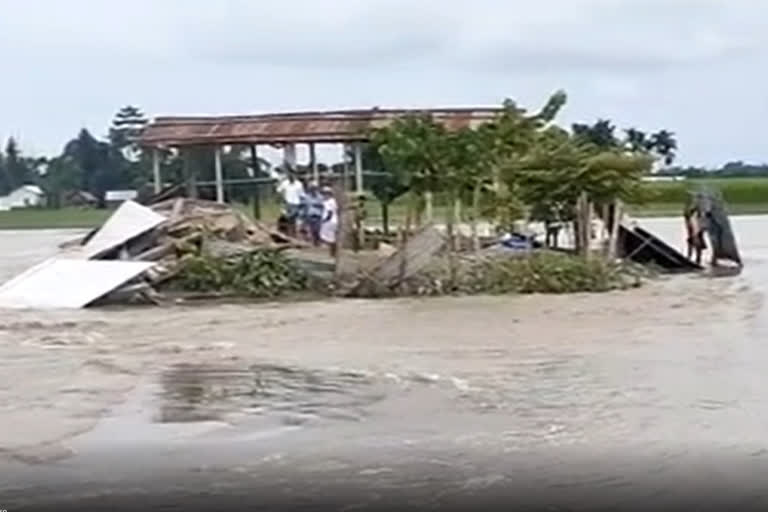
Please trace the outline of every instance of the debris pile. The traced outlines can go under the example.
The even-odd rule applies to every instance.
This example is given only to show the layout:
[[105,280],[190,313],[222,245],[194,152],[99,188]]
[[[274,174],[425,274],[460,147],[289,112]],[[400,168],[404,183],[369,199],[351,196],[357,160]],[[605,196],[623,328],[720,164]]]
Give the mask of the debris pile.
[[[167,289],[179,293],[180,289],[174,289],[171,282],[184,271],[189,270],[190,276],[182,276],[182,289],[208,296],[215,289],[214,295],[222,295],[250,289],[246,280],[258,267],[264,274],[265,289],[280,288],[280,275],[275,269],[293,278],[290,269],[283,269],[276,257],[263,256],[286,248],[305,246],[303,242],[294,240],[251,219],[243,213],[226,205],[208,201],[177,198],[156,203],[148,209],[165,219],[153,228],[111,250],[104,258],[154,262],[153,266],[138,278],[105,296],[101,302],[158,302],[161,290]],[[238,280],[232,270],[240,268],[243,279]],[[273,275],[268,274],[267,269],[274,269]],[[257,251],[262,257],[254,257]]]
[[[284,262],[278,253],[284,249],[306,246],[302,241],[294,240],[251,219],[246,215],[226,205],[208,201],[179,198],[163,201],[146,207],[132,201],[125,201],[102,226],[83,237],[63,245],[61,254],[29,270],[0,287],[0,307],[80,307],[118,303],[159,303],[167,291],[178,296],[181,290],[200,290],[200,269],[211,269],[207,282],[232,292],[255,289],[241,279],[235,279],[236,274],[249,276],[258,281],[262,276],[253,275],[256,270],[263,273],[264,289],[295,289],[294,283],[304,283]],[[65,279],[56,269],[63,265],[76,269]],[[77,283],[91,277],[91,272],[99,277],[87,287],[78,287]],[[188,267],[194,276],[182,276]],[[178,277],[182,286],[175,288],[173,283]]]
[[[450,245],[444,232],[429,224],[395,245],[381,244],[378,249],[357,252],[343,251],[331,259],[324,248],[317,248],[254,221],[235,208],[210,201],[176,198],[145,206],[126,200],[101,227],[63,246],[61,254],[31,268],[0,287],[0,307],[72,308],[119,303],[159,304],[165,300],[234,297],[272,297],[315,289],[350,297],[378,297],[404,295],[439,295],[457,293],[562,293],[616,289],[636,286],[641,276],[634,266],[542,250],[535,241],[519,234],[483,242],[474,250],[471,238],[457,236]],[[651,246],[641,240],[625,260],[642,261],[649,249],[676,255],[676,250],[655,242]]]

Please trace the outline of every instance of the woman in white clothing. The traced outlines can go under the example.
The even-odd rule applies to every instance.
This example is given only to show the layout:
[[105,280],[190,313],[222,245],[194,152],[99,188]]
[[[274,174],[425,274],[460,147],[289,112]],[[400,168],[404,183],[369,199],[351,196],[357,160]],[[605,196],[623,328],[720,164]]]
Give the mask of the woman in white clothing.
[[330,250],[331,256],[335,256],[337,243],[336,243],[338,224],[338,205],[334,197],[332,189],[326,185],[322,190],[323,199],[323,216],[319,234],[321,240],[329,246]]

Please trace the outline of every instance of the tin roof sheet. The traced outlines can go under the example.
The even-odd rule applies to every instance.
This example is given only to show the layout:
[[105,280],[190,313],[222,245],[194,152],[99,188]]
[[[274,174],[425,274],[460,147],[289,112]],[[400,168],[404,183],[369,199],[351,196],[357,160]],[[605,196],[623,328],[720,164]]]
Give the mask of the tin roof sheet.
[[451,129],[473,126],[493,119],[501,110],[493,108],[392,109],[345,110],[322,112],[300,112],[254,115],[250,116],[172,117],[159,117],[147,126],[141,138],[141,143],[147,146],[177,146],[208,144],[307,143],[342,143],[368,140],[370,129],[385,126],[399,117],[411,114],[428,114]]

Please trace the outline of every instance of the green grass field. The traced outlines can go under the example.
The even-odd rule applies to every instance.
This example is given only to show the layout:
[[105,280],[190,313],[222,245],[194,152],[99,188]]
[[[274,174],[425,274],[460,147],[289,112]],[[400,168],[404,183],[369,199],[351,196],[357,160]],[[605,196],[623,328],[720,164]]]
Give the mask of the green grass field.
[[111,214],[110,210],[85,209],[75,208],[49,209],[36,209],[28,208],[0,212],[0,229],[52,229],[75,228],[91,228],[100,225]]
[[[757,214],[768,214],[768,178],[730,178],[726,179],[698,179],[679,182],[656,182],[648,184],[649,198],[644,204],[628,205],[629,214],[640,217],[667,216],[679,216],[684,203],[687,198],[687,191],[702,185],[720,189],[727,202],[730,213],[734,215]],[[5,212],[0,212],[0,229],[45,229],[68,228],[90,228],[98,226],[111,214],[111,210],[102,210],[71,208],[61,209],[22,209]],[[279,212],[279,206],[274,202],[267,202],[261,206],[262,218],[265,222],[274,222]],[[376,223],[381,221],[381,208],[375,200],[370,200],[367,205],[368,223]],[[393,223],[403,222],[405,214],[404,204],[397,201],[391,207],[390,218]],[[437,218],[444,218],[445,208],[435,204],[434,213]],[[246,205],[238,205],[245,213],[252,214],[251,208]]]

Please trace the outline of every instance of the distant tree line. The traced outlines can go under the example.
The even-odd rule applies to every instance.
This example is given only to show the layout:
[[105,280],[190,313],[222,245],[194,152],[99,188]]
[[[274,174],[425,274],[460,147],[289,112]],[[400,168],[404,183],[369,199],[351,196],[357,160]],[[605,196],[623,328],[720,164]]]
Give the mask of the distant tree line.
[[[101,207],[105,205],[105,192],[116,189],[133,189],[145,194],[152,193],[152,154],[139,147],[138,138],[149,121],[140,108],[128,105],[117,112],[105,136],[100,139],[85,128],[64,145],[61,153],[50,158],[24,155],[16,140],[10,137],[0,152],[0,195],[4,195],[24,184],[37,184],[46,192],[50,207],[63,206],[69,193],[82,191],[90,193]],[[740,161],[730,162],[717,169],[671,166],[678,148],[674,134],[664,129],[650,134],[632,127],[619,132],[609,120],[599,119],[591,124],[573,124],[570,129],[571,136],[607,151],[626,151],[654,155],[658,175],[743,177],[768,175],[768,164],[748,164]],[[366,180],[373,193],[385,206],[404,194],[412,184],[391,172],[374,144],[364,150],[364,166],[367,170],[385,172]],[[262,176],[269,163],[256,157],[248,146],[229,146],[222,153],[228,179],[240,179]],[[214,180],[213,150],[209,146],[190,149],[186,155],[187,163],[199,182]],[[165,183],[182,183],[184,163],[178,152],[164,151],[161,155],[161,168]],[[482,165],[483,156],[499,149],[482,146],[491,138],[481,138],[463,146],[467,148],[460,156],[470,155]],[[255,194],[254,185],[227,186],[226,194],[229,200],[247,201]],[[342,173],[345,164],[338,162],[328,166],[320,164],[320,172]],[[214,198],[214,187],[200,187],[200,197]],[[299,166],[299,172],[309,172],[305,166]],[[474,189],[469,185],[465,192],[471,195]]]
[[[0,195],[4,195],[25,184],[39,185],[46,193],[50,207],[59,207],[65,203],[69,193],[82,191],[90,193],[101,207],[105,206],[105,195],[108,190],[131,189],[149,195],[152,190],[152,153],[139,147],[138,140],[148,121],[145,115],[138,107],[126,106],[117,112],[105,137],[99,139],[86,129],[82,129],[77,136],[66,143],[59,155],[51,157],[31,157],[23,154],[14,138],[9,138],[0,156]],[[265,160],[253,157],[248,146],[229,146],[223,151],[223,161],[229,180],[252,177],[265,169],[268,164]],[[189,165],[199,181],[214,181],[214,149],[207,147],[192,148],[186,156]],[[161,155],[161,170],[165,183],[182,183],[184,162],[176,151],[163,151]],[[227,189],[229,200],[246,200],[254,193],[251,187],[241,185]],[[200,196],[206,198],[214,197],[214,187],[200,187]]]
[[739,161],[733,161],[727,163],[720,167],[714,168],[708,168],[692,166],[680,167],[681,166],[670,167],[660,170],[658,174],[668,176],[683,176],[693,178],[699,177],[720,178],[737,178],[760,177],[768,176],[768,164],[756,164]]

